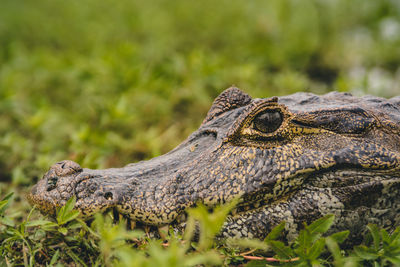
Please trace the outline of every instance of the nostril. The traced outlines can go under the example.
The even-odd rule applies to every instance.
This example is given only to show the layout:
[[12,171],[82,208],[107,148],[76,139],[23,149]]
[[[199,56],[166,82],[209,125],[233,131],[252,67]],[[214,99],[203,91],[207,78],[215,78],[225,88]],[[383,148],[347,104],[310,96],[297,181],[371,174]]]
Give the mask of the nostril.
[[112,192],[106,192],[104,196],[107,200],[112,200],[113,199],[113,195]]
[[54,164],[51,168],[52,171],[53,169],[57,176],[65,176],[80,172],[82,171],[82,170],[81,166],[77,163],[69,160],[65,160]]
[[47,191],[49,191],[53,190],[56,186],[58,179],[57,177],[49,177],[47,181]]

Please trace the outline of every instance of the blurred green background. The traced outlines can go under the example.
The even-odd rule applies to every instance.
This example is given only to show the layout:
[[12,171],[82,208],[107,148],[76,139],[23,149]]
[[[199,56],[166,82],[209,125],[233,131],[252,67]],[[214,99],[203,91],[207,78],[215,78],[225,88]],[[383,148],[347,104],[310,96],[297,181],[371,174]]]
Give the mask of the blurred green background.
[[400,0],[328,0],[210,1],[165,0],[131,1],[90,0],[78,1],[43,0],[1,0],[0,23],[0,192],[18,191],[17,198],[42,176],[52,163],[65,159],[75,160],[85,167],[97,168],[116,167],[135,161],[150,158],[169,151],[198,127],[215,97],[224,89],[234,84],[255,97],[266,97],[304,91],[323,93],[333,90],[390,97],[400,93]]

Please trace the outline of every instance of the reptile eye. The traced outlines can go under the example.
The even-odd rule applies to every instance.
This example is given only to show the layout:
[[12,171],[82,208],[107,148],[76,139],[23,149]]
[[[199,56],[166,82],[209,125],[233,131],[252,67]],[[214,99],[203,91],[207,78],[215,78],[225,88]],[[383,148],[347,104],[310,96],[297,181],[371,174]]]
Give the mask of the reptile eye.
[[253,123],[255,130],[257,130],[264,133],[271,133],[277,130],[281,125],[283,121],[283,117],[281,113],[277,110],[267,110],[259,114],[254,118]]

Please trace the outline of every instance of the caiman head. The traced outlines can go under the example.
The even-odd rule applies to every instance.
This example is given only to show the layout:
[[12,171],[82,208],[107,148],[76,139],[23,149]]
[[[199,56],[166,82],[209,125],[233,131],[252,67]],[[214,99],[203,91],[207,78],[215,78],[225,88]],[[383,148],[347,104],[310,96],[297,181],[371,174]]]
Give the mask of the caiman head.
[[329,213],[337,215],[334,230],[351,229],[360,232],[369,221],[390,229],[400,223],[400,97],[386,99],[369,96],[358,98],[346,93],[335,92],[320,96],[307,93],[299,93],[287,96],[262,99],[255,99],[236,88],[229,88],[217,97],[200,127],[175,149],[162,156],[123,167],[100,170],[86,169],[71,161],[63,161],[55,164],[32,189],[28,197],[29,201],[45,214],[52,214],[70,198],[76,196],[76,208],[86,217],[111,209],[134,222],[146,226],[183,226],[185,219],[185,210],[199,203],[211,208],[239,197],[239,205],[230,213],[220,236],[253,237],[263,238],[273,226],[285,219],[289,235],[297,231],[302,222],[309,222]]

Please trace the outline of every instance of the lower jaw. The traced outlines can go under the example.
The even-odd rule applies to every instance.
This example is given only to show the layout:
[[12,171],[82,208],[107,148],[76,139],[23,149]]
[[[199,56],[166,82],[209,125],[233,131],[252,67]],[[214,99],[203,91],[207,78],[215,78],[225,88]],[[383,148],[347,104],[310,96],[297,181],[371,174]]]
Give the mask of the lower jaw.
[[[128,214],[122,214],[118,212],[117,208],[113,208],[112,210],[106,210],[103,214],[107,216],[111,216],[115,224],[122,222],[126,224],[127,229],[132,230],[137,230],[141,231],[145,233],[146,237],[166,240],[171,233],[177,236],[184,236],[188,220],[188,216],[185,211],[172,222],[158,225],[153,225],[131,219]],[[250,206],[240,206],[235,208],[231,211],[226,219],[235,217],[238,218],[242,213],[242,215],[254,212],[257,213],[257,207],[256,209],[253,204]],[[198,222],[195,222],[192,237],[193,240],[197,240],[199,236],[200,227]],[[209,212],[212,213],[214,209],[210,209]],[[222,234],[216,236],[222,237]],[[260,207],[261,210],[264,207]],[[254,204],[257,206],[258,204]]]
[[[352,186],[355,184],[360,185],[372,180],[385,181],[392,181],[394,176],[384,172],[362,173],[358,170],[329,170],[311,174],[306,178],[307,182],[308,188],[344,188]],[[172,228],[174,234],[183,234],[185,230],[187,217],[185,211],[179,218],[169,223],[154,225],[131,219],[128,214],[120,214],[115,207],[111,212],[114,222],[125,220],[128,228],[132,230],[137,229],[141,230],[145,233],[147,237],[165,239]],[[281,202],[282,200],[286,200],[295,192],[291,192],[279,197],[279,199],[261,199],[247,205],[238,206],[232,210],[229,216],[232,218],[241,218],[241,215],[257,213],[262,209],[269,206],[274,206],[275,202]]]
[[[174,234],[178,235],[179,234],[183,234],[185,229],[187,216],[185,212],[180,218],[179,223],[177,218],[172,222],[167,224],[155,225],[147,224],[140,221],[136,221],[132,219],[127,215],[118,212],[117,208],[112,208],[114,209],[109,209],[103,212],[103,216],[108,216],[112,217],[113,223],[116,224],[121,222],[126,224],[127,229],[132,230],[136,230],[143,231],[148,238],[154,238],[161,239],[165,240],[169,234],[171,229],[173,229]],[[85,222],[89,223],[94,219],[89,217]]]

